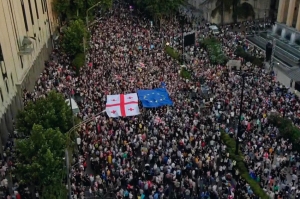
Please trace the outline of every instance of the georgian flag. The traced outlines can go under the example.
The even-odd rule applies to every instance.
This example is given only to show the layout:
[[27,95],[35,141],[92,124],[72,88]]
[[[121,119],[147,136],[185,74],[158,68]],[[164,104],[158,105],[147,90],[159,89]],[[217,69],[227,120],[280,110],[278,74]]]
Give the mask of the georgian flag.
[[107,115],[110,117],[121,117],[130,116],[139,115],[140,113],[138,105],[138,98],[137,93],[131,93],[129,94],[107,95],[106,110]]

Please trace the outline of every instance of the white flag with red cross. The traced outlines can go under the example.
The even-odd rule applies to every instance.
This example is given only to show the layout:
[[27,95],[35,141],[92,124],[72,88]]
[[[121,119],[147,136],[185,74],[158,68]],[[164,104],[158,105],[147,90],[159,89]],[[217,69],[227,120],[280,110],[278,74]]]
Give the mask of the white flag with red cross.
[[106,110],[107,115],[110,117],[121,117],[130,116],[139,115],[140,113],[138,105],[138,98],[137,93],[131,93],[129,94],[107,95]]

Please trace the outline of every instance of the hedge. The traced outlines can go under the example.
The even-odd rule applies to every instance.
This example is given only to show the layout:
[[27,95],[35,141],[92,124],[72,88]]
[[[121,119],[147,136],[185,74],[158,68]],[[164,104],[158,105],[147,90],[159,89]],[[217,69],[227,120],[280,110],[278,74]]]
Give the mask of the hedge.
[[222,46],[220,41],[216,38],[214,37],[210,37],[212,38],[207,38],[202,40],[200,43],[204,48],[208,51],[209,55],[210,62],[213,64],[224,64],[229,60],[223,52]]
[[85,61],[85,55],[84,53],[80,53],[76,55],[75,56],[75,57],[72,62],[72,64],[75,68],[76,74],[79,75],[80,69],[83,65],[84,67]]
[[238,168],[240,175],[250,186],[255,195],[261,198],[262,199],[269,199],[269,197],[263,190],[258,183],[258,182],[251,178],[248,170],[246,164],[245,166],[244,157],[241,151],[240,150],[238,155],[235,154],[235,150],[236,144],[235,139],[230,137],[226,132],[222,130],[221,133],[221,138],[223,142],[227,147],[227,151],[229,154],[229,156],[231,159],[236,161],[236,167]]
[[169,46],[165,46],[165,52],[171,57],[179,61],[180,59],[180,54],[175,50],[171,47]]
[[253,64],[257,66],[262,66],[263,64],[264,59],[263,58],[259,58],[251,55],[246,52],[245,51],[242,46],[238,46],[234,53],[236,56],[241,57],[247,62],[251,62]]
[[191,79],[191,74],[187,69],[183,67],[180,71],[180,76],[183,78],[187,79]]
[[300,152],[300,129],[295,126],[290,119],[281,117],[278,115],[272,115],[268,117],[268,121],[279,129],[280,135],[281,136],[286,139],[288,139],[292,142],[293,146],[293,150],[295,150],[298,152]]

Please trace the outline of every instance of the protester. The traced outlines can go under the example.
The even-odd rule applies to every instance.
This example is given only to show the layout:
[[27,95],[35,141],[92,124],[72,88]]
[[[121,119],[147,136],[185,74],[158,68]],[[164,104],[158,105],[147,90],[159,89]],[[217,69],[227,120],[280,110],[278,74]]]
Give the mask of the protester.
[[[239,169],[226,151],[226,147],[220,137],[222,128],[234,138],[238,119],[242,80],[238,73],[223,65],[214,65],[210,63],[207,52],[198,43],[199,39],[211,36],[205,23],[198,24],[196,45],[192,48],[186,47],[187,58],[185,65],[188,71],[192,71],[192,78],[188,80],[181,77],[179,73],[181,66],[163,50],[166,42],[175,49],[181,49],[181,31],[178,20],[163,21],[158,31],[145,17],[136,13],[130,13],[129,6],[117,6],[119,7],[99,19],[91,30],[91,47],[88,53],[86,66],[80,70],[80,75],[76,76],[67,56],[56,49],[52,54],[52,58],[47,64],[36,85],[33,93],[25,92],[25,102],[47,95],[47,92],[54,89],[67,96],[73,93],[80,107],[79,117],[84,120],[91,118],[95,119],[80,126],[77,142],[80,155],[74,155],[71,182],[72,198],[80,198],[113,193],[119,198],[157,199],[162,198],[232,198],[236,195],[240,198],[257,198],[249,185],[240,177]],[[278,137],[278,129],[269,123],[267,118],[272,113],[286,114],[298,125],[299,99],[293,93],[285,92],[283,87],[276,81],[276,76],[261,68],[253,66],[247,66],[252,75],[246,78],[243,106],[242,123],[242,148],[249,173],[272,198],[280,198],[291,195],[296,197],[300,193],[298,180],[299,162],[299,155],[293,151],[289,141]],[[105,113],[106,95],[125,93],[136,93],[138,89],[151,89],[160,87],[163,81],[175,106],[149,109],[141,108],[141,114],[136,117],[108,118]],[[233,54],[238,44],[258,55],[262,53],[245,41],[242,34],[237,32],[230,32],[230,28],[225,27],[219,37],[224,53],[232,59],[240,59]],[[193,31],[191,23],[185,23],[184,32]],[[286,102],[287,109],[281,108]]]

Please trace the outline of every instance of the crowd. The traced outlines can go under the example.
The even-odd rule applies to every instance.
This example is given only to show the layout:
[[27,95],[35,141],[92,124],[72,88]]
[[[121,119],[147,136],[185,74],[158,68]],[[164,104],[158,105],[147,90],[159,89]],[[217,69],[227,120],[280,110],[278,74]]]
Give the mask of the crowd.
[[[124,6],[120,7],[101,17],[91,30],[91,42],[86,66],[81,69],[79,76],[75,76],[69,58],[58,49],[53,52],[51,58],[32,93],[26,93],[24,100],[33,100],[54,89],[67,96],[73,91],[80,109],[79,118],[84,119],[96,117],[93,121],[82,125],[79,130],[78,146],[79,154],[74,155],[71,180],[72,198],[87,198],[93,196],[103,196],[117,198],[157,199],[162,198],[208,199],[227,198],[258,198],[249,185],[241,177],[235,161],[230,158],[220,137],[222,128],[234,138],[238,118],[242,79],[236,72],[224,65],[211,65],[206,51],[199,44],[198,39],[211,36],[206,24],[201,24],[196,28],[197,38],[195,47],[186,47],[189,57],[185,64],[187,70],[193,72],[190,81],[179,76],[181,66],[164,51],[164,43],[168,42],[174,49],[181,49],[181,41],[173,38],[181,36],[178,20],[164,21],[159,30],[155,29],[147,19]],[[250,176],[255,179],[272,199],[300,197],[300,189],[298,179],[300,155],[293,151],[289,141],[278,137],[279,133],[277,128],[268,122],[268,116],[273,113],[285,114],[297,124],[299,109],[299,99],[293,93],[289,92],[277,82],[274,74],[254,66],[248,66],[251,76],[246,77],[243,103],[241,144]],[[163,81],[175,106],[149,109],[141,108],[141,114],[135,117],[110,118],[104,113],[107,94],[134,93],[139,89],[150,89],[159,87]],[[252,48],[240,32],[230,32],[231,27],[223,27],[223,32],[218,37],[222,44],[223,50],[230,59],[238,59],[233,53],[237,45],[243,45],[247,50]],[[184,32],[193,31],[191,23],[186,23]],[[204,80],[200,84],[199,79]]]

